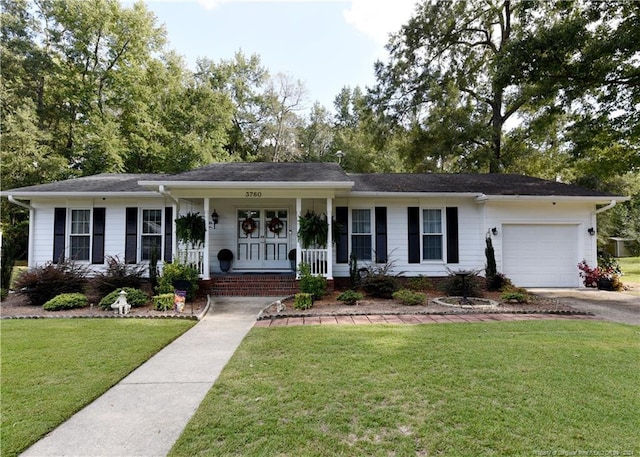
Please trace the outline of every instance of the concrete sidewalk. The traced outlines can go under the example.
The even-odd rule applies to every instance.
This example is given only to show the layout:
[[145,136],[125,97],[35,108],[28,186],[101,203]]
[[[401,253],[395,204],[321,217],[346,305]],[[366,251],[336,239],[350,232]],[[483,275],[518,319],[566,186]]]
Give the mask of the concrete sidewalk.
[[204,319],[137,369],[115,386],[23,453],[24,456],[77,456],[81,457],[110,456],[165,456],[171,448],[211,387],[247,333],[253,326],[260,311],[275,299],[267,297],[238,297],[230,298],[216,297]]

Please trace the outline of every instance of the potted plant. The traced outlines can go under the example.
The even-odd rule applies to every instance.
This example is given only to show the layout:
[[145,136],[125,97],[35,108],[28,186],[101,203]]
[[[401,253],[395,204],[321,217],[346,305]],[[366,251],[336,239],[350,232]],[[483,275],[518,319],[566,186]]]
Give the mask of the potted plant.
[[194,249],[194,248],[202,246],[204,243],[206,230],[204,217],[197,212],[190,212],[177,218],[176,219],[176,236],[178,240]]
[[290,262],[291,270],[295,272],[296,270],[296,261],[297,253],[296,249],[293,249],[289,251],[288,255],[288,259]]
[[220,263],[220,268],[222,272],[228,272],[231,266],[231,263],[233,259],[233,254],[231,250],[227,249],[223,249],[218,252],[217,257]]

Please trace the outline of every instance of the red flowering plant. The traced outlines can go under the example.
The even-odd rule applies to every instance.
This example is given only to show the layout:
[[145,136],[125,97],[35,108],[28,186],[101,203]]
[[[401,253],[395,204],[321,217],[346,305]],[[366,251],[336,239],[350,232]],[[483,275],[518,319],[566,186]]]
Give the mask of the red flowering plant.
[[587,264],[586,260],[584,260],[578,264],[578,268],[580,271],[580,275],[583,279],[585,287],[597,287],[597,282],[601,277],[601,273],[599,267],[592,268]]
[[622,274],[620,267],[616,259],[610,255],[601,255],[598,259],[599,266],[594,268],[589,267],[585,259],[577,265],[580,272],[580,276],[583,278],[585,287],[599,287],[598,282],[603,280],[612,281],[614,283],[614,290],[620,289],[618,288],[619,279]]

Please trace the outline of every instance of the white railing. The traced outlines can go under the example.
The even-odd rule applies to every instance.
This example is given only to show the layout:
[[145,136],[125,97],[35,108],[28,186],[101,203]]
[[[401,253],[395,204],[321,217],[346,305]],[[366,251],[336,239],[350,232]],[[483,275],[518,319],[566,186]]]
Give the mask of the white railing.
[[300,262],[308,264],[311,266],[311,274],[316,275],[328,276],[328,262],[327,264],[328,251],[325,249],[302,249],[301,252],[302,257]]
[[204,274],[204,249],[179,249],[176,256],[176,261],[182,264],[191,265],[195,267],[198,271],[201,276]]

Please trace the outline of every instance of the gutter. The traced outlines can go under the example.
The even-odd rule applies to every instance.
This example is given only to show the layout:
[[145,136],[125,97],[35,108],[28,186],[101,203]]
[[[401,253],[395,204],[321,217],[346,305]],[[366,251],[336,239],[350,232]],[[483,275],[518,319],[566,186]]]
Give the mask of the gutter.
[[178,200],[171,195],[166,189],[164,185],[159,185],[158,192],[159,190],[159,193],[168,198],[175,204],[178,204]]
[[611,200],[609,204],[603,207],[596,210],[595,213],[595,214],[599,214],[613,208],[615,205],[616,207],[617,201],[615,200]]
[[31,205],[20,201],[15,199],[13,195],[8,195],[8,200],[12,203],[16,205],[27,209],[32,210],[34,209]]

